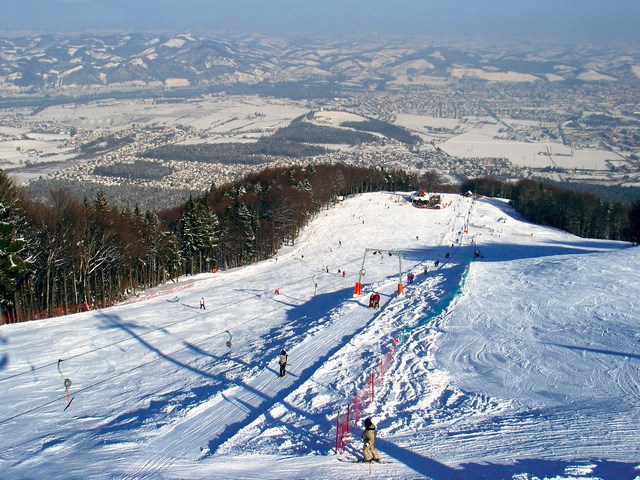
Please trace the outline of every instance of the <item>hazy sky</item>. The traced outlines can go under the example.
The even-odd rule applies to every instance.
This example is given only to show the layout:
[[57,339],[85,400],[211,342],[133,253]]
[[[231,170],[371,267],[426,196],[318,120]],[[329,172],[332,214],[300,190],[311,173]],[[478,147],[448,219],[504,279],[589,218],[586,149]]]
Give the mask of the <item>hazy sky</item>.
[[169,29],[182,31],[223,30],[270,32],[280,33],[325,32],[337,33],[366,32],[446,35],[523,35],[544,38],[576,38],[598,42],[614,40],[640,43],[640,0],[1,0],[0,32],[52,32],[102,29],[139,30]]

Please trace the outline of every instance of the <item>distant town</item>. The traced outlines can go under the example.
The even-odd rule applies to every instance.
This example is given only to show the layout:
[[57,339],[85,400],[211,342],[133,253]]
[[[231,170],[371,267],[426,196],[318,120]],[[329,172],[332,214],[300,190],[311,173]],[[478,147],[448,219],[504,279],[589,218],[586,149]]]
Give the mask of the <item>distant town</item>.
[[[313,41],[277,48],[264,42],[250,45],[235,39],[218,42],[189,35],[159,36],[111,36],[112,48],[93,37],[52,39],[4,39],[0,44],[0,92],[0,166],[18,182],[43,195],[55,185],[67,185],[86,194],[110,187],[132,191],[165,192],[168,205],[191,192],[203,191],[264,167],[304,163],[344,163],[389,169],[400,168],[421,173],[436,170],[444,183],[455,183],[471,177],[488,176],[504,179],[532,178],[615,186],[640,186],[640,52],[614,50],[582,53],[572,49],[541,51],[534,57],[530,47],[514,45],[510,53],[437,45],[419,47],[414,44],[378,45],[344,41],[323,47]],[[408,142],[374,131],[375,140],[348,144],[322,140],[323,153],[308,156],[271,154],[255,161],[189,161],[167,158],[155,159],[147,153],[164,145],[248,143],[269,137],[299,118],[315,126],[353,131],[352,122],[379,121],[401,128],[417,140]],[[140,194],[128,198],[146,205]],[[38,64],[45,53],[50,60]]]

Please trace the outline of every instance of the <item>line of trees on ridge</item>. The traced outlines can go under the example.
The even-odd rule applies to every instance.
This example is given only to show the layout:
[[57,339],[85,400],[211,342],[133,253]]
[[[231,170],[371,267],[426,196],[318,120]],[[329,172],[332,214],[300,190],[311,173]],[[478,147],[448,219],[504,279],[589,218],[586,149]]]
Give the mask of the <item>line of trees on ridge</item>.
[[[101,191],[92,200],[75,198],[67,188],[54,191],[52,204],[42,204],[30,199],[0,169],[0,323],[21,321],[73,313],[85,308],[109,306],[141,291],[171,281],[176,282],[179,276],[245,265],[272,257],[282,245],[293,244],[301,231],[316,214],[335,203],[338,197],[376,191],[412,191],[422,186],[429,191],[451,190],[440,185],[437,172],[428,172],[420,178],[411,173],[335,164],[269,168],[228,185],[214,186],[200,198],[192,196],[182,205],[160,212],[111,206]],[[458,191],[511,199],[516,210],[532,222],[556,227],[583,237],[640,242],[640,203],[605,202],[592,193],[570,191],[532,180],[509,183],[487,177],[465,181]]]
[[633,203],[605,201],[593,193],[573,191],[542,182],[529,179],[521,180],[515,183],[505,182],[488,177],[467,180],[461,186],[460,192],[470,191],[476,194],[492,197],[510,199],[515,210],[531,222],[560,229],[584,238],[590,238],[628,241],[640,244],[640,200]]
[[141,291],[169,281],[177,281],[179,276],[235,267],[270,258],[283,244],[293,244],[302,228],[323,209],[333,204],[338,197],[383,190],[411,190],[417,187],[417,175],[403,172],[334,164],[269,169],[249,175],[236,183],[212,188],[202,197],[190,197],[184,205],[159,212],[111,206],[102,191],[93,199],[78,200],[65,188],[52,193],[53,203],[47,205],[30,200],[0,169],[0,319],[0,323],[58,316],[88,308],[109,306]]

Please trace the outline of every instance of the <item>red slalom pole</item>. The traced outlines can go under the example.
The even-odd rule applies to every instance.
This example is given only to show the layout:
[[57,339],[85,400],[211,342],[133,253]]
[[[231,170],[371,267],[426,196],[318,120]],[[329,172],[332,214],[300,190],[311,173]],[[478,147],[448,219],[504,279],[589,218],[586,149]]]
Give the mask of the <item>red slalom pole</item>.
[[347,408],[346,419],[346,428],[345,433],[349,433],[350,429],[350,411],[351,407],[350,404]]
[[375,372],[373,372],[371,373],[370,382],[370,400],[373,401],[374,399],[374,384]]
[[336,431],[335,448],[335,452],[337,455],[338,451],[339,438],[340,424],[340,412],[338,412],[336,424]]
[[336,419],[336,453],[338,453],[338,439],[340,436],[340,412],[338,412],[338,416]]

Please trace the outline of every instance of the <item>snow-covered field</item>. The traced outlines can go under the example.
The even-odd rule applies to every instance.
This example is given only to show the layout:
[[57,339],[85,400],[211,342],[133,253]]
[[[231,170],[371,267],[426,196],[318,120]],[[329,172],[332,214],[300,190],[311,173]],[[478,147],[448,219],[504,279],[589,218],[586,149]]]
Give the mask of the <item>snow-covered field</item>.
[[620,156],[610,151],[590,149],[572,149],[560,143],[539,141],[531,142],[497,139],[501,125],[494,123],[477,123],[459,135],[451,137],[439,145],[446,153],[455,157],[467,158],[480,157],[505,157],[514,164],[519,166],[536,168],[557,167],[564,169],[581,169],[605,171],[610,169],[607,164],[607,160],[621,160]]
[[[20,112],[34,125],[20,128],[4,126],[0,118],[0,168],[16,168],[29,164],[31,169],[8,172],[18,184],[61,170],[65,166],[71,166],[81,154],[72,146],[68,145],[70,127],[100,132],[109,132],[127,129],[138,130],[137,126],[162,125],[185,125],[193,127],[199,131],[198,136],[187,139],[182,143],[198,143],[243,142],[254,141],[261,136],[270,135],[278,128],[285,127],[295,118],[310,111],[300,102],[263,98],[251,95],[243,96],[211,96],[179,103],[169,102],[155,102],[151,100],[103,100],[81,104],[68,104],[51,106],[32,115],[27,111]],[[44,134],[39,132],[41,122],[54,122],[63,133],[57,134]]]
[[[639,251],[625,243],[588,240],[524,222],[503,201],[444,196],[451,206],[440,211],[415,209],[400,195],[377,193],[354,197],[316,217],[293,247],[282,248],[277,258],[244,268],[184,278],[119,306],[55,319],[0,327],[0,478],[315,479],[342,480],[346,478],[432,479],[640,479],[640,450],[637,430],[640,414]],[[362,418],[347,437],[344,453],[335,453],[336,416],[368,391],[367,380],[385,358],[390,361],[376,378],[373,400],[360,406],[359,416],[371,416],[378,426],[377,446],[384,463],[364,464],[350,461],[360,455]],[[288,375],[278,378],[276,357],[282,347],[290,352]],[[368,295],[375,290],[382,295],[381,310],[368,309]],[[352,296],[364,258],[363,296]],[[70,379],[70,407],[66,409],[65,378]],[[397,295],[400,269],[405,295]],[[414,284],[406,283],[409,270],[417,275]],[[206,300],[207,310],[198,309],[200,297]]]
[[211,96],[196,100],[179,103],[171,102],[154,102],[150,100],[138,100],[122,101],[114,100],[94,102],[84,105],[62,105],[49,107],[35,115],[34,119],[38,121],[56,121],[72,126],[91,129],[116,129],[129,127],[133,124],[148,124],[187,125],[216,134],[232,134],[237,130],[268,130],[277,126],[286,126],[292,119],[310,111],[299,102],[263,98],[256,96]]
[[[467,117],[463,119],[436,118],[422,115],[398,114],[396,123],[409,129],[428,142],[435,141],[441,149],[451,156],[461,158],[471,158],[494,157],[505,158],[515,165],[523,167],[536,168],[555,167],[568,170],[577,169],[599,171],[610,171],[610,162],[627,162],[621,156],[609,151],[595,149],[573,148],[556,142],[540,141],[508,140],[500,139],[504,125],[496,122],[492,117]],[[539,122],[523,120],[504,119],[516,130],[523,126],[530,130],[540,126]],[[446,129],[440,132],[436,129]]]

